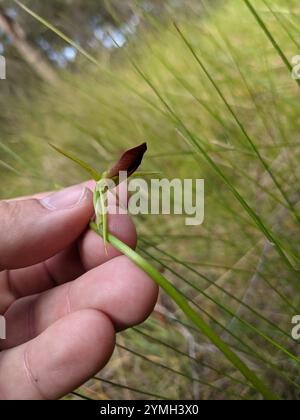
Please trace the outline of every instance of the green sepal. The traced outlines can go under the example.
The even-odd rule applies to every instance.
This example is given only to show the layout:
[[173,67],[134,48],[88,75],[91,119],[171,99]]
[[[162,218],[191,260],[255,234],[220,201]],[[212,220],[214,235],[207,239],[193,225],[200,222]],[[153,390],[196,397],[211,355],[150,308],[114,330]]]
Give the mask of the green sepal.
[[92,167],[88,164],[82,160],[73,155],[59,147],[53,144],[49,143],[50,146],[55,150],[77,164],[88,173],[95,181],[99,181],[101,178],[101,173],[97,171]]

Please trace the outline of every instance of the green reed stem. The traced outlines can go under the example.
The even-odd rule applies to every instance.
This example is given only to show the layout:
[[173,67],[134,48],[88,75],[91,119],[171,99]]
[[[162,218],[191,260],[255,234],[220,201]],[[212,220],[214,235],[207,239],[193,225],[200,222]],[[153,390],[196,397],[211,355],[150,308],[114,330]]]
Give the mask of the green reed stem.
[[[108,233],[108,242],[123,254],[125,255],[153,279],[173,300],[181,309],[185,314],[197,327],[225,356],[257,390],[265,399],[272,400],[277,400],[278,398],[256,375],[253,371],[249,369],[246,365],[227,345],[197,313],[188,303],[181,293],[160,273],[146,260],[124,243],[110,233]],[[96,224],[91,221],[90,224],[91,229],[100,236],[102,236],[101,227],[99,230]]]

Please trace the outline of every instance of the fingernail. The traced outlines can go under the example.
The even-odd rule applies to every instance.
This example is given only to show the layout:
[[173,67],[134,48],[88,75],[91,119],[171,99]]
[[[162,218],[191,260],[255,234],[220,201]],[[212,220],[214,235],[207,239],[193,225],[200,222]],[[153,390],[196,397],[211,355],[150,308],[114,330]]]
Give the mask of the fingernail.
[[48,209],[55,210],[70,209],[78,205],[88,197],[89,193],[88,189],[79,185],[75,186],[72,186],[54,193],[46,197],[39,202]]

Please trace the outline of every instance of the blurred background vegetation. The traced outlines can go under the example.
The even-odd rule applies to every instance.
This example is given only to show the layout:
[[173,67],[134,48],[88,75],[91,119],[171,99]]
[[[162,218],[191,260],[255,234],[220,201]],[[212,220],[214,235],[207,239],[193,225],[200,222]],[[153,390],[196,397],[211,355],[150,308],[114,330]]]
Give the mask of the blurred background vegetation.
[[[205,178],[205,222],[200,227],[186,227],[181,216],[138,216],[139,251],[179,288],[224,341],[282,398],[298,399],[300,386],[299,365],[299,344],[291,338],[291,318],[299,312],[299,247],[300,243],[299,184],[299,87],[287,67],[293,56],[300,54],[300,6],[297,0],[254,0],[247,3],[253,7],[252,14],[245,0],[121,0],[53,0],[49,1],[23,0],[25,4],[37,17],[12,0],[2,0],[0,4],[0,51],[7,59],[7,80],[0,80],[0,198],[33,193],[75,183],[87,178],[82,171],[49,148],[49,141],[61,146],[103,170],[125,149],[146,140],[149,148],[143,169],[160,171],[168,178]],[[161,292],[158,304],[151,318],[141,326],[118,335],[117,347],[111,363],[70,398],[106,398],[259,399],[260,395],[186,319],[165,294]],[[270,241],[239,198],[240,196],[277,241]]]

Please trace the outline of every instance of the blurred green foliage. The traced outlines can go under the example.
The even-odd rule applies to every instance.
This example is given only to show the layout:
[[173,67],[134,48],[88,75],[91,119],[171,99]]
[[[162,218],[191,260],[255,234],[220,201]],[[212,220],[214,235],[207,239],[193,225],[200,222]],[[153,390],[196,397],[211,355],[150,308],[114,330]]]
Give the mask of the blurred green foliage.
[[[3,198],[55,188],[84,180],[86,174],[48,148],[47,141],[63,146],[103,171],[125,149],[147,140],[149,148],[143,169],[162,171],[166,177],[205,178],[206,213],[204,225],[197,227],[185,227],[181,217],[150,216],[137,218],[142,250],[179,288],[203,310],[214,327],[283,398],[299,398],[299,366],[239,319],[240,317],[291,352],[297,354],[297,344],[290,338],[291,318],[299,306],[298,279],[296,273],[288,271],[281,260],[249,218],[227,187],[206,162],[194,151],[183,137],[169,109],[197,136],[202,146],[247,202],[281,240],[290,253],[299,254],[299,227],[277,188],[253,152],[236,122],[174,27],[175,20],[245,128],[286,194],[298,209],[299,193],[299,89],[266,36],[242,1],[230,0],[218,3],[201,2],[201,8],[195,8],[193,2],[187,2],[183,12],[169,4],[162,20],[153,14],[143,15],[145,25],[133,34],[123,34],[127,40],[121,48],[103,49],[94,54],[98,62],[98,67],[79,57],[74,69],[61,69],[59,73],[61,81],[56,88],[38,82],[25,94],[18,89],[13,96],[6,93],[1,120],[0,158],[2,162],[0,191]],[[238,382],[241,378],[205,340],[186,325],[172,303],[162,294],[159,309],[138,331],[126,331],[119,339],[120,344],[148,358],[150,362],[121,348],[100,377],[171,398],[249,398],[258,396],[251,388]],[[300,10],[297,0],[258,0],[252,2],[288,58],[299,54]],[[127,389],[92,381],[80,390],[93,398],[131,398],[144,396]],[[199,379],[195,381],[160,366],[162,364]],[[185,281],[197,284],[197,290]],[[237,315],[233,317],[222,305]],[[216,372],[204,365],[213,366]]]

